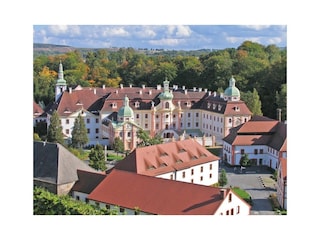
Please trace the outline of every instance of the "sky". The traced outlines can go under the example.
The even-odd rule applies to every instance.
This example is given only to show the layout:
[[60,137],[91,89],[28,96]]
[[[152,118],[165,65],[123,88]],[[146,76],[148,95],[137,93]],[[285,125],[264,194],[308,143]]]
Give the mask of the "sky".
[[44,43],[61,45],[65,45],[82,48],[98,48],[121,47],[174,50],[222,49],[229,48],[236,48],[247,40],[267,46],[273,44],[279,47],[287,47],[287,25],[207,25],[176,25],[172,24],[164,25],[156,24],[158,25],[33,25],[33,43]]

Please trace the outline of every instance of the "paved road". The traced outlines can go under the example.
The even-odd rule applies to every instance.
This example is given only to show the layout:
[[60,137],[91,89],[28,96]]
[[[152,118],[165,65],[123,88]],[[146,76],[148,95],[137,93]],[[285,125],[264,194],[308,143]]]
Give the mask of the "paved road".
[[[272,208],[269,198],[270,194],[277,192],[274,186],[275,182],[269,177],[273,174],[264,167],[252,167],[248,168],[244,171],[241,172],[239,168],[235,169],[221,164],[219,169],[226,169],[228,182],[227,186],[237,186],[242,189],[246,190],[252,197],[253,205],[251,211],[251,215],[276,215]],[[266,183],[266,179],[268,179],[268,183]]]

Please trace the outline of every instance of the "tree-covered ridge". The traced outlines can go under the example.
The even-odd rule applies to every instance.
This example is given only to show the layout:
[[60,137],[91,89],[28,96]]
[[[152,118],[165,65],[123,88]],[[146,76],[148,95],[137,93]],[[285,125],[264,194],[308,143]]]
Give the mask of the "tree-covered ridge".
[[287,53],[285,49],[270,45],[266,46],[246,40],[237,48],[209,51],[204,51],[197,55],[193,53],[174,51],[170,54],[165,51],[160,51],[150,54],[130,48],[108,49],[98,49],[82,51],[78,49],[63,54],[53,55],[41,55],[34,58],[34,98],[36,102],[43,101],[46,105],[54,99],[54,88],[60,61],[62,61],[64,69],[64,77],[70,87],[75,85],[101,87],[102,85],[116,87],[120,84],[138,86],[144,85],[149,86],[155,86],[162,83],[165,77],[170,81],[170,85],[184,86],[188,88],[196,87],[215,91],[227,89],[231,75],[236,79],[236,85],[244,95],[251,95],[260,99],[262,114],[271,118],[277,118],[277,108],[282,108],[282,116],[286,116],[285,110],[286,102],[283,97],[286,93]]

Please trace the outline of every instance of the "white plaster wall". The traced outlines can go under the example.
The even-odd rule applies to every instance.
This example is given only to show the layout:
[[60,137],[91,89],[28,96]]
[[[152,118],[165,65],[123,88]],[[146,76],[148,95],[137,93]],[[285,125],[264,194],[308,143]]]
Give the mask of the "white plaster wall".
[[[233,215],[239,215],[237,216],[244,215],[250,215],[250,205],[249,205],[236,195],[231,192],[229,194],[233,195],[231,201],[229,201],[229,196],[227,195],[223,202],[220,206],[215,215],[227,215],[227,211],[229,211],[229,215],[231,215],[231,211],[233,208]],[[239,213],[238,211],[239,208]]]

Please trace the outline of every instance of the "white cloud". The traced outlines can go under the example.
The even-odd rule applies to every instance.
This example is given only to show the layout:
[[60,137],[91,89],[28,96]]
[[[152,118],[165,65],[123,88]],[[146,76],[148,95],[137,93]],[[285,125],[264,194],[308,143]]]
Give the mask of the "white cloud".
[[257,30],[257,31],[269,28],[271,26],[269,25],[244,25],[244,27],[251,29]]
[[126,37],[130,35],[131,34],[127,31],[126,31],[124,27],[114,26],[110,27],[108,27],[104,30],[103,35],[103,36],[116,37]]
[[140,38],[153,38],[158,34],[155,31],[156,29],[149,26],[142,26],[139,30],[135,32],[135,35]]
[[53,35],[58,35],[66,33],[68,29],[68,26],[66,25],[50,25],[49,28],[48,28]]
[[189,37],[191,35],[192,31],[189,26],[183,26],[179,25],[178,27],[177,25],[177,29],[176,36],[179,37]]
[[164,39],[163,37],[163,39],[155,40],[151,40],[148,42],[152,45],[159,45],[170,46],[174,46],[184,43],[185,41],[184,39],[168,38]]
[[282,39],[279,37],[275,37],[267,39],[268,44],[278,44],[282,42]]

